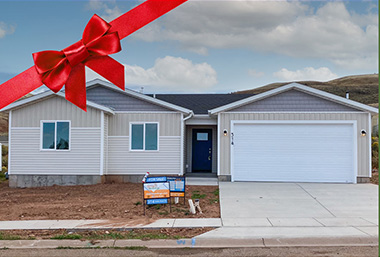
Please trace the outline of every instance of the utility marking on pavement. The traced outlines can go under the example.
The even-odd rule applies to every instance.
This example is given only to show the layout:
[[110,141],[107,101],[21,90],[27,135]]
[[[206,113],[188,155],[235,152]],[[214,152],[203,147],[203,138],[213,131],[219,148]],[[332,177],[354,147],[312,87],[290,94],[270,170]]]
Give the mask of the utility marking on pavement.
[[178,240],[176,241],[178,245],[182,245],[180,244],[185,245],[186,244],[186,240]]
[[192,238],[191,244],[193,248],[195,246],[195,242],[196,242],[195,238]]
[[298,186],[310,196],[326,210],[334,217],[336,217],[334,214],[321,203],[318,201],[316,197],[315,197],[306,190],[300,185],[298,183],[294,183]]

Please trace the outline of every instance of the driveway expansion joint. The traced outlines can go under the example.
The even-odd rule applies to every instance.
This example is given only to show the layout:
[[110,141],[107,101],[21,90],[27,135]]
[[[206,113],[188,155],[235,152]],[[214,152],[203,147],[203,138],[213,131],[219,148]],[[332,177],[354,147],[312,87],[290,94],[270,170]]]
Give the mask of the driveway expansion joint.
[[321,206],[326,210],[334,217],[336,217],[333,213],[320,202],[319,202],[317,198],[315,197],[304,188],[299,184],[298,183],[294,183],[298,186],[311,197]]

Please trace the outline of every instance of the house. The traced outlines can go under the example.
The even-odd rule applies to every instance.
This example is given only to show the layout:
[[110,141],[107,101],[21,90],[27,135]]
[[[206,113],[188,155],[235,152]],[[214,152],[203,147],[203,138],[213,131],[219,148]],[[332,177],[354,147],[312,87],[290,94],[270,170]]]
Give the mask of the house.
[[371,175],[371,116],[378,113],[377,109],[354,101],[294,83],[256,95],[220,94],[178,95],[146,95],[127,89],[123,91],[111,84],[100,80],[95,80],[87,83],[87,114],[64,99],[64,93],[53,94],[50,90],[13,103],[1,110],[9,113],[9,174],[11,187],[23,187],[57,185],[95,184],[107,181],[140,182],[143,175],[148,171],[153,175],[201,174],[208,173],[224,181],[326,182],[341,183],[368,182]]

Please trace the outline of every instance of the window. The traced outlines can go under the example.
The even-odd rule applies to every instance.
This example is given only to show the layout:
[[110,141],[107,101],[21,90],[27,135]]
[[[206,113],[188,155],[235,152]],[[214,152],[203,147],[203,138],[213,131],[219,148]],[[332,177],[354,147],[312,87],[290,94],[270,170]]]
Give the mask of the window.
[[41,134],[41,150],[70,150],[70,121],[42,121],[41,124],[42,129]]
[[130,148],[131,150],[152,151],[158,150],[158,123],[135,123],[130,126],[131,130],[130,134],[131,142]]

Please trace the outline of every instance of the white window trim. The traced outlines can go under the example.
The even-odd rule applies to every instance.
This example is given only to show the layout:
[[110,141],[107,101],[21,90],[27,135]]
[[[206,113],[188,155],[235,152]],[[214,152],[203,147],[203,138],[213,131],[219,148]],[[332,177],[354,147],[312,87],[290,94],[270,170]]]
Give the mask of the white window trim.
[[[158,152],[159,150],[159,128],[159,122],[130,122],[129,125],[129,151],[134,152]],[[157,150],[145,150],[145,130],[146,124],[157,124]],[[132,149],[132,125],[143,125],[143,149]]]
[[[40,151],[46,151],[63,152],[67,152],[71,151],[71,121],[69,120],[41,120],[40,123]],[[69,149],[65,150],[66,149],[56,149],[57,131],[57,122],[68,122],[69,124]],[[46,123],[55,123],[55,135],[54,139],[55,149],[43,149],[43,124]]]

